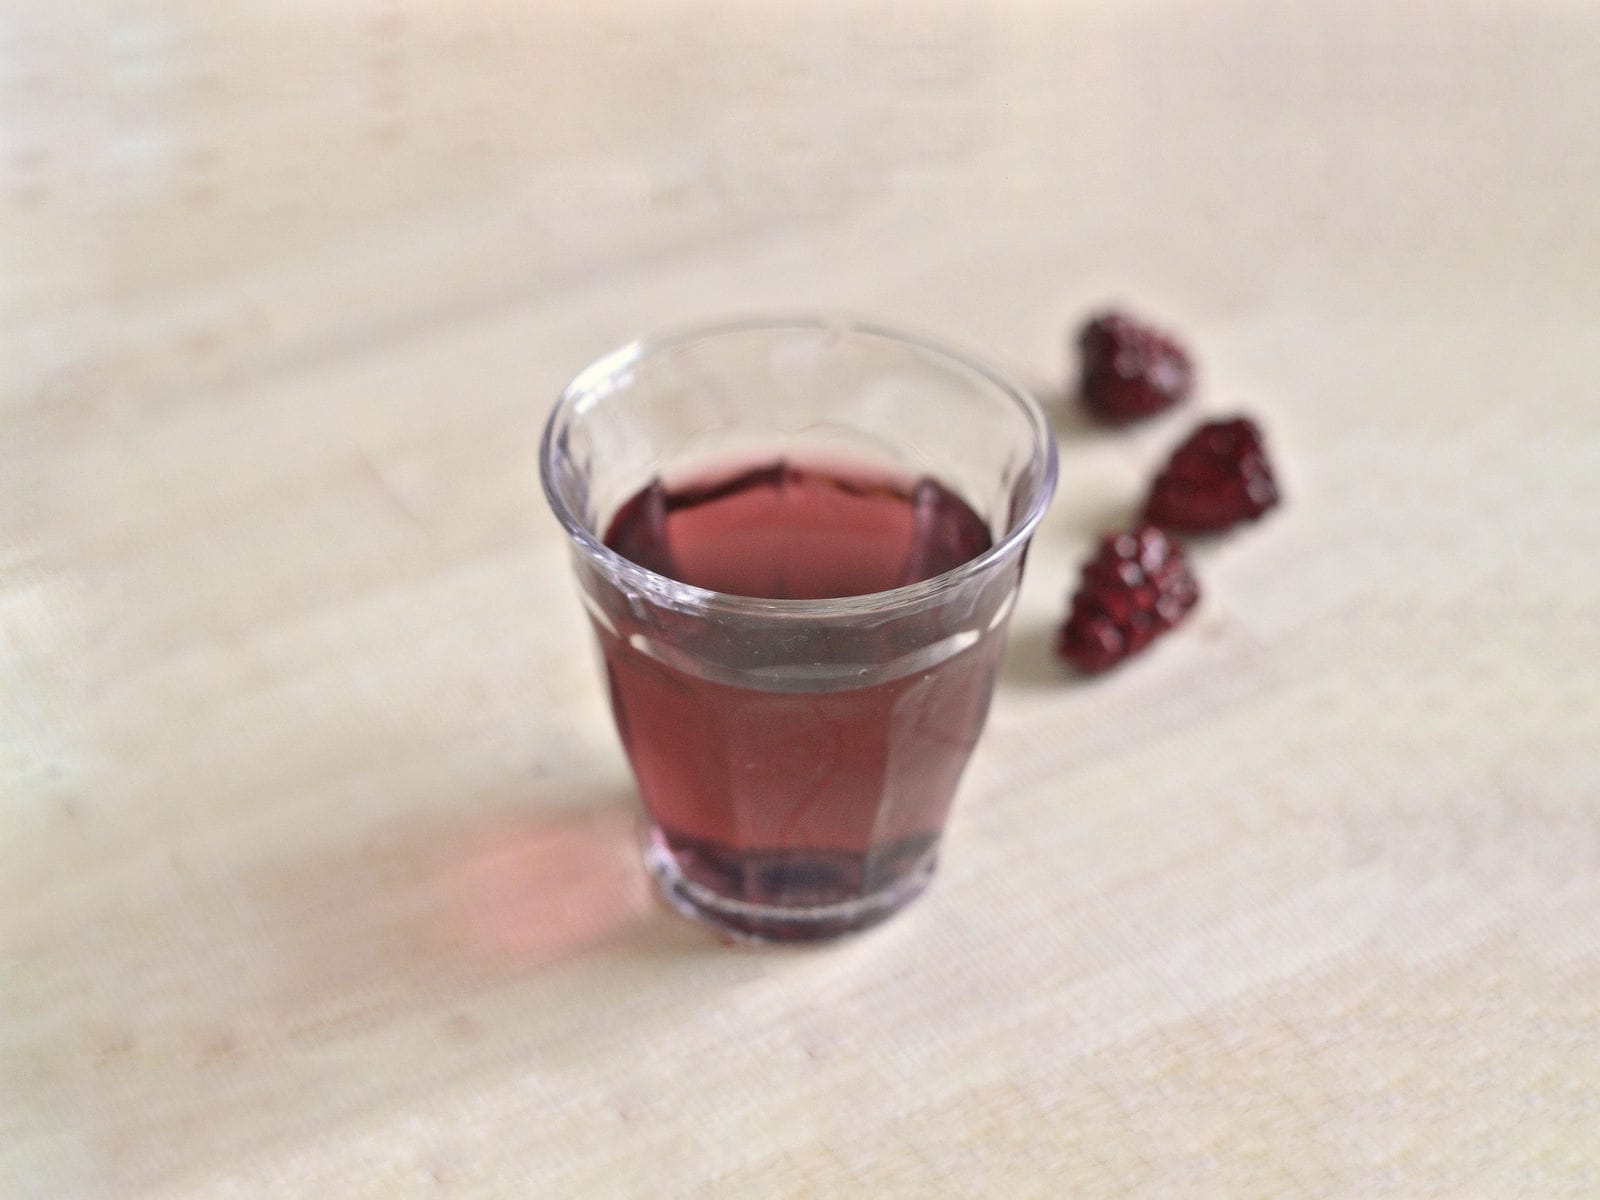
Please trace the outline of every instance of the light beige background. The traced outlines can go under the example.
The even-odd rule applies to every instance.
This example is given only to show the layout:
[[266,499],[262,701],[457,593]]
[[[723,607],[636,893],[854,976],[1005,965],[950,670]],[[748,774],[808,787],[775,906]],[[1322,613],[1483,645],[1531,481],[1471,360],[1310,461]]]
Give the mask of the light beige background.
[[[347,3],[71,6],[24,1],[0,21],[0,1197],[914,1196],[1595,1196],[1600,1176],[1600,8],[1573,3],[693,4]],[[1034,380],[1060,418],[1063,492],[1038,538],[988,736],[968,776],[937,888],[901,920],[856,941],[802,953],[726,949],[655,908],[635,862],[629,788],[533,461],[542,411],[576,368],[638,332],[754,308],[845,307],[953,337]],[[1103,682],[1075,683],[1046,652],[1077,562],[1200,412],[1258,415],[1281,461],[1288,507],[1198,555],[1207,599],[1187,628]],[[1092,306],[1118,297],[1170,320],[1199,353],[1204,389],[1192,408],[1121,436],[1088,430],[1061,401],[1066,331]]]

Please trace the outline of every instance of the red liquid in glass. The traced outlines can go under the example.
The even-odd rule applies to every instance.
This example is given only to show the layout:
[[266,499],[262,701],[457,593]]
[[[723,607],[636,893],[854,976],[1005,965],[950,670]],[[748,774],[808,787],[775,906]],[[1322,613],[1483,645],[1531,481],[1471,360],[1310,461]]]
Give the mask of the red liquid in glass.
[[[764,906],[815,907],[869,896],[930,868],[955,788],[986,717],[1003,630],[978,630],[974,643],[932,666],[882,682],[844,690],[768,691],[716,682],[676,670],[602,628],[600,634],[617,724],[647,807],[682,875],[722,896]],[[929,579],[977,556],[992,545],[987,525],[963,500],[929,478],[908,486],[885,478],[779,462],[748,469],[708,484],[669,490],[656,483],[622,505],[604,541],[627,558],[685,583],[747,597],[811,599],[859,595]],[[756,931],[783,937],[783,928],[755,926]]]

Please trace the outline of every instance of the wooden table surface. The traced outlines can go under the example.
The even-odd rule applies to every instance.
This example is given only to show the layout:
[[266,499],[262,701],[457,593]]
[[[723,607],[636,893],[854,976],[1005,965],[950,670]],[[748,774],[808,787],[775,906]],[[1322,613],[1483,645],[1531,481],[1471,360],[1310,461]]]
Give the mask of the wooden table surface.
[[[0,1197],[80,1197],[1597,1196],[1600,1184],[1600,9],[1585,4],[870,5],[150,4],[111,12],[27,0],[6,13],[0,67]],[[661,326],[755,310],[823,307],[865,313],[955,339],[1032,380],[1058,418],[1062,490],[1036,541],[988,731],[965,781],[935,888],[878,932],[816,950],[729,949],[661,909],[637,865],[632,794],[534,456],[542,415],[568,377],[604,349]],[[1047,652],[1075,567],[1101,530],[1127,519],[1154,465],[1200,414],[1255,413],[1281,462],[1285,509],[1196,553],[1207,596],[1192,621],[1142,659],[1094,683],[1069,677]],[[1180,328],[1201,360],[1201,394],[1187,409],[1123,434],[1091,430],[1062,398],[1068,329],[1105,300],[1123,300]]]

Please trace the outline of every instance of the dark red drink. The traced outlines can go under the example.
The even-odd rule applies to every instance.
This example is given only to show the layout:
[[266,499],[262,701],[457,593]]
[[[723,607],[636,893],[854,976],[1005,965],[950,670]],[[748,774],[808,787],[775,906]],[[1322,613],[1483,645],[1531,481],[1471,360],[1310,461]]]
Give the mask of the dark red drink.
[[[735,903],[815,911],[926,877],[960,775],[984,723],[1003,634],[1003,621],[944,638],[914,612],[909,618],[850,636],[881,638],[883,671],[845,678],[774,675],[770,688],[719,681],[703,670],[688,670],[625,623],[599,628],[617,725],[660,839],[684,879]],[[662,575],[718,592],[774,599],[825,599],[879,592],[939,576],[991,547],[987,524],[960,498],[930,478],[908,483],[865,472],[774,462],[673,489],[654,483],[621,506],[605,535],[607,546]],[[784,925],[764,916],[749,932],[786,937]],[[828,638],[828,630],[806,628],[795,636]],[[806,935],[828,932],[808,917]]]

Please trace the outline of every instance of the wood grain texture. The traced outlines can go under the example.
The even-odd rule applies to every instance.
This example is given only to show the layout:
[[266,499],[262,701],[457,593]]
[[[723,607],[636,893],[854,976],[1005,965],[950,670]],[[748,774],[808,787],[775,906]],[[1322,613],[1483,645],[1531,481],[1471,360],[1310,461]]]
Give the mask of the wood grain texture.
[[[11,6],[0,59],[0,1197],[908,1196],[1585,1197],[1600,1193],[1600,135],[1600,15],[1585,5],[999,4],[872,8],[382,3],[331,6]],[[533,456],[548,401],[593,356],[638,333],[706,316],[819,306],[865,312],[964,341],[1036,383],[1058,420],[1064,485],[1037,539],[988,733],[965,783],[936,887],[906,915],[861,939],[804,953],[727,949],[659,909],[636,862],[632,795]],[[1259,526],[1198,550],[1204,606],[1144,660],[1088,685],[1054,667],[1047,645],[1076,565],[1195,415],[1254,412],[1281,460],[1288,505]],[[1184,330],[1203,365],[1197,405],[1122,435],[1089,430],[1062,397],[1065,331],[1093,305],[1123,297]]]

